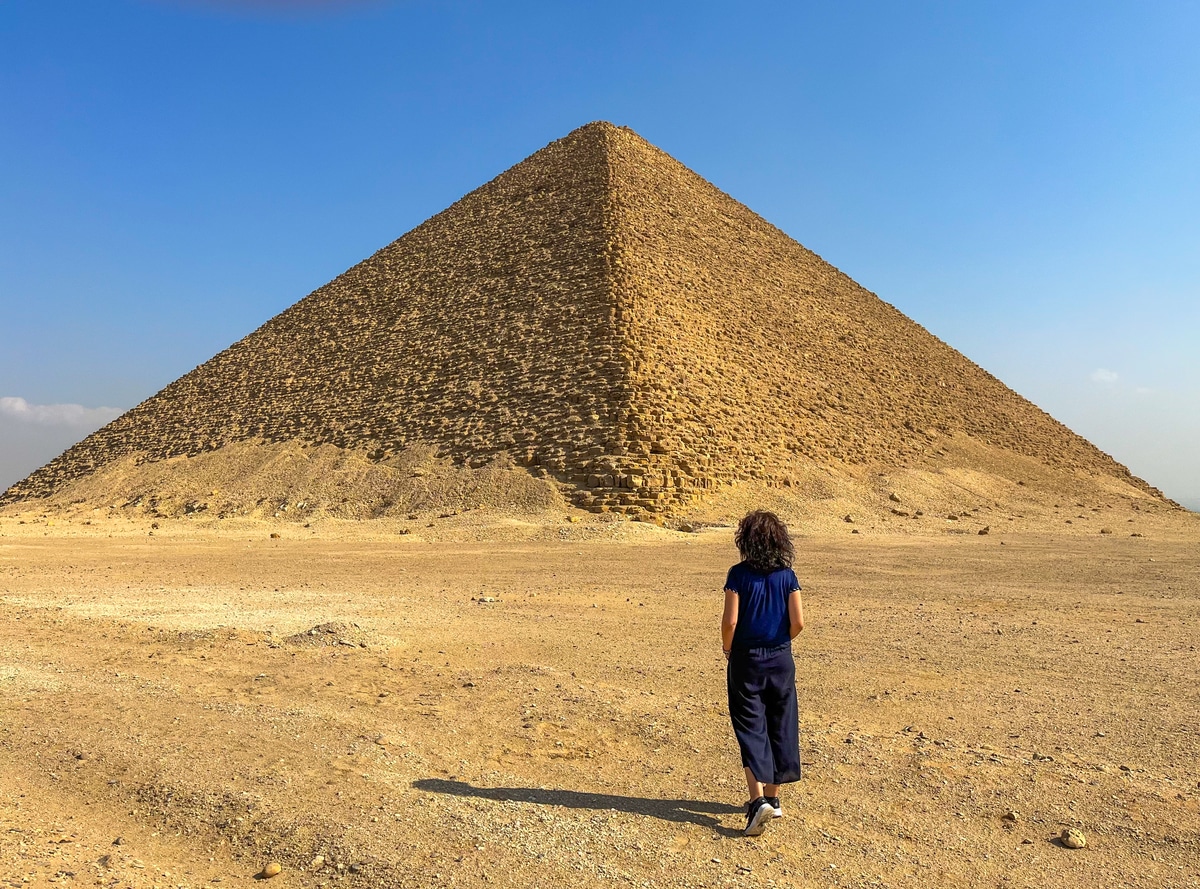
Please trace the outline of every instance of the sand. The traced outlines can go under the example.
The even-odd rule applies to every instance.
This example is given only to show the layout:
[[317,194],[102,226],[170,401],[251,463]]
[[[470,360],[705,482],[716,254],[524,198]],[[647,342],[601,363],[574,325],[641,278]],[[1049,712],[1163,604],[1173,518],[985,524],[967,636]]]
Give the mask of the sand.
[[[734,556],[728,527],[687,534],[635,523],[450,519],[434,529],[402,536],[370,522],[314,530],[265,522],[207,527],[166,519],[154,533],[124,517],[65,525],[0,515],[0,886],[245,887],[270,859],[284,866],[272,886],[928,886],[1200,886],[1200,695],[1195,678],[1200,607],[1200,536],[1193,521],[1161,526],[1140,539],[1080,532],[800,534],[798,560],[809,624],[797,643],[804,780],[784,790],[785,816],[756,841],[740,837],[744,788],[726,712],[717,627],[723,574]],[[1073,851],[1055,841],[1065,826],[1082,829],[1088,845]]]

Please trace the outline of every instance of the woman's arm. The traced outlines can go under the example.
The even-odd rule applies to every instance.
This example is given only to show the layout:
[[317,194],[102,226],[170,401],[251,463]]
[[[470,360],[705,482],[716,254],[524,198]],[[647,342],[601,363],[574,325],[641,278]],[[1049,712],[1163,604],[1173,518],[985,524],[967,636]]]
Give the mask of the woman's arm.
[[804,628],[804,619],[803,608],[800,590],[795,590],[789,595],[788,600],[789,629],[790,637],[794,639]]
[[736,592],[726,588],[724,610],[721,623],[722,647],[727,657],[730,651],[738,618],[739,597]]

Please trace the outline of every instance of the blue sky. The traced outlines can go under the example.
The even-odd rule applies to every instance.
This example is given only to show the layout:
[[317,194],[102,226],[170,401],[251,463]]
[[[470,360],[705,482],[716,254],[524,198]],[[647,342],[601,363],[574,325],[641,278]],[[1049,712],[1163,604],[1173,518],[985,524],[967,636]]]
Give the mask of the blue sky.
[[1200,2],[746,3],[245,2],[214,0],[8,0],[0,5],[0,486],[15,481],[107,417],[145,398],[318,286],[541,146],[592,119],[628,125],[770,220],[1175,498],[1200,509],[1200,53]]

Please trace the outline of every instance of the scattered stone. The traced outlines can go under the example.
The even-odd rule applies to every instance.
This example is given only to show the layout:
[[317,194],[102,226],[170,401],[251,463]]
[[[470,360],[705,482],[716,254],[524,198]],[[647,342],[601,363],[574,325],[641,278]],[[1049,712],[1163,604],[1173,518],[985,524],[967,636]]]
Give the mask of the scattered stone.
[[990,526],[986,526],[977,532],[979,536],[987,536],[990,532]]
[[282,871],[282,867],[280,863],[275,861],[271,861],[265,865],[260,873],[262,878],[271,878],[279,875]]
[[843,518],[844,523],[853,523],[854,520],[851,514],[846,514]]
[[281,535],[277,532],[271,532],[270,535],[270,539],[280,539]]
[[889,494],[889,500],[892,502],[898,503],[902,502],[900,497],[894,492]]
[[1110,535],[1113,533],[1111,529],[1107,528],[1101,528],[1099,532],[1102,535]]
[[1070,849],[1080,849],[1085,847],[1086,843],[1086,839],[1084,834],[1081,830],[1074,828],[1064,828],[1060,835],[1060,840],[1063,846]]
[[1021,820],[1020,816],[1017,812],[1010,810],[1002,816],[1001,820],[1010,826],[1020,821]]
[[501,601],[499,598],[490,596],[481,596],[476,600],[478,604],[488,604],[497,603]]
[[325,859],[324,855],[318,854],[310,861],[310,868],[314,870],[319,870],[325,865]]
[[357,623],[349,623],[338,621],[329,621],[284,638],[282,642],[291,645],[314,646],[328,646],[345,645],[349,647],[368,647],[368,636]]

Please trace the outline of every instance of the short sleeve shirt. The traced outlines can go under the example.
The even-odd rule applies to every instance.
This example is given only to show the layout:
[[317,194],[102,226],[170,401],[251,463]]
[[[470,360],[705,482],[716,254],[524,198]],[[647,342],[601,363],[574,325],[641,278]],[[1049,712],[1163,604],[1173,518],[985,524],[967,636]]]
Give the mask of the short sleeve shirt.
[[790,623],[787,604],[790,594],[801,589],[795,574],[789,567],[763,573],[744,561],[730,568],[724,588],[739,594],[738,619],[732,644],[733,649],[768,648],[787,644],[790,640]]

